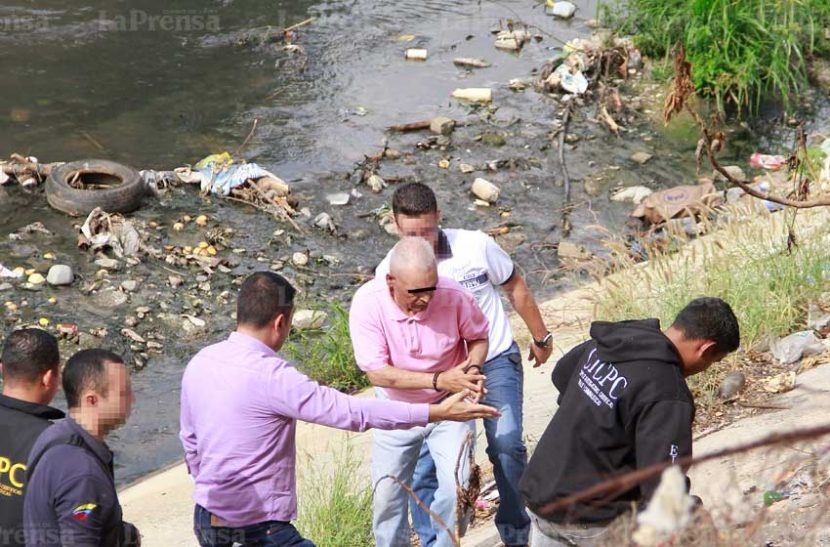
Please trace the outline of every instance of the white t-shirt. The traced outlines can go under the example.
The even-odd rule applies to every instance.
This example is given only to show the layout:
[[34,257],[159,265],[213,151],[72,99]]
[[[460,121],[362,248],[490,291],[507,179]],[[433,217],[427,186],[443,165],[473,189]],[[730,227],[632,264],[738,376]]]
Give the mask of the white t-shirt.
[[[490,323],[489,338],[488,360],[506,351],[513,343],[512,330],[497,288],[510,279],[514,270],[513,262],[507,253],[488,235],[480,231],[456,229],[443,229],[452,256],[443,256],[440,242],[437,254],[439,275],[453,278],[473,294],[478,305]],[[385,276],[389,271],[390,251],[376,269],[375,276]]]

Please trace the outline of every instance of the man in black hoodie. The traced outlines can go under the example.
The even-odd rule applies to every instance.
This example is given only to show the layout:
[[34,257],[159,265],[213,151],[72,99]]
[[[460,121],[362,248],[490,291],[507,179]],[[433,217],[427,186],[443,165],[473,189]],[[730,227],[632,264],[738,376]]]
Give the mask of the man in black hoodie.
[[13,332],[6,338],[0,358],[3,382],[3,390],[0,396],[0,546],[21,546],[25,545],[23,525],[23,508],[26,485],[26,464],[32,447],[38,437],[54,420],[64,418],[63,412],[49,406],[60,385],[59,350],[56,338],[45,331],[35,328],[25,328]]
[[739,325],[730,305],[718,298],[699,298],[692,301],[680,312],[671,326],[663,332],[657,319],[592,323],[589,340],[575,347],[558,362],[552,373],[552,380],[559,392],[558,409],[539,442],[520,483],[520,489],[527,502],[532,522],[532,547],[602,545],[607,526],[614,518],[648,501],[659,483],[659,475],[611,498],[604,494],[551,511],[550,506],[557,501],[585,490],[607,479],[657,463],[678,461],[692,453],[692,424],[696,407],[684,378],[703,371],[739,346]]

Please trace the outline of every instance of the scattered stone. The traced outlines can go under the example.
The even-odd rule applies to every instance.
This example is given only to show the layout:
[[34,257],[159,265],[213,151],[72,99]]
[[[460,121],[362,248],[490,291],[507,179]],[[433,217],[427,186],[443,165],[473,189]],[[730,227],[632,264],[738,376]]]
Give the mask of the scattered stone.
[[590,252],[583,247],[568,241],[560,241],[557,252],[559,259],[585,260],[590,259],[592,255]]
[[572,133],[567,133],[563,139],[565,143],[570,144],[575,144],[581,140],[581,138],[579,135]]
[[95,260],[94,263],[98,266],[105,269],[110,270],[119,270],[121,267],[121,263],[117,260],[106,257],[102,257]]
[[499,147],[503,146],[506,142],[505,138],[502,134],[488,131],[482,134],[481,138],[481,142],[486,145],[494,147]]
[[117,307],[127,302],[128,296],[126,293],[110,288],[109,289],[103,290],[96,294],[93,298],[94,303],[99,307],[108,308]]
[[[391,160],[397,160],[401,158],[402,154],[399,150],[389,148],[385,150],[384,155],[385,158]],[[358,197],[360,196],[356,196],[354,197]]]
[[592,178],[589,178],[584,181],[583,185],[586,193],[591,197],[595,197],[599,196],[602,192],[602,185],[600,180]]
[[480,207],[490,207],[491,203],[487,201],[480,199],[476,198],[473,202],[475,206]]
[[316,216],[313,222],[316,227],[329,231],[330,233],[334,233],[336,229],[335,223],[329,214],[324,211]]
[[126,291],[129,292],[134,292],[137,288],[138,284],[137,281],[133,280],[124,280],[121,284],[121,288]]
[[521,29],[500,31],[496,36],[495,45],[496,48],[509,51],[519,51],[523,46],[531,37],[528,31]]
[[372,174],[366,181],[366,183],[374,193],[380,193],[387,185],[383,178],[376,174]]
[[456,66],[467,68],[486,68],[492,65],[484,59],[476,58],[455,58],[453,62]]
[[741,371],[733,371],[728,374],[721,383],[718,389],[718,397],[727,401],[736,398],[743,390],[746,384],[746,377]]
[[5,283],[0,283],[0,292],[12,289],[13,287],[13,285],[7,282],[3,282]]
[[464,163],[460,163],[462,164],[459,164],[459,169],[461,173],[467,174],[471,173],[475,171],[475,167],[469,164]]
[[198,215],[195,220],[195,224],[200,227],[205,227],[208,223],[208,217],[205,215]]
[[471,102],[486,103],[492,102],[492,90],[489,88],[457,88],[452,93],[452,97],[457,99]]
[[548,5],[546,10],[548,14],[561,19],[569,19],[573,17],[577,8],[573,3],[563,0],[558,0],[554,2],[552,6]]
[[124,328],[121,330],[121,334],[131,340],[138,343],[143,344],[146,342],[145,339],[133,330],[129,328]]
[[74,275],[71,267],[64,265],[53,265],[49,270],[46,280],[49,284],[55,286],[70,285],[74,280]]
[[430,121],[430,131],[439,135],[449,135],[454,131],[456,124],[454,120],[444,116],[437,116]]
[[596,19],[590,19],[586,21],[585,22],[584,24],[587,28],[592,29],[597,29],[601,27],[600,22]]
[[175,275],[170,275],[168,278],[168,282],[170,286],[170,287],[174,289],[178,287],[183,283],[183,279],[179,276]]
[[350,200],[350,194],[346,192],[335,193],[326,195],[326,198],[330,205],[340,206],[347,205]]
[[476,178],[471,187],[471,192],[478,198],[488,203],[494,203],[498,200],[500,193],[499,187],[483,178]]
[[138,318],[134,316],[127,316],[129,317],[125,318],[124,323],[127,327],[135,327],[139,322]]
[[645,152],[635,152],[631,157],[632,160],[641,165],[643,165],[652,159],[653,155]]
[[295,311],[292,321],[292,327],[299,330],[308,329],[318,329],[322,327],[327,319],[327,315],[324,311],[316,310],[302,309]]
[[[729,166],[724,166],[724,170],[731,176],[739,181],[744,182],[748,180],[743,170],[739,166],[731,165]],[[719,172],[715,170],[713,173],[713,178],[715,182],[725,182],[727,179]]]
[[790,391],[796,386],[796,371],[791,371],[789,372],[781,373],[765,380],[763,384],[764,390],[770,393],[782,393]]
[[36,272],[28,275],[27,282],[32,285],[36,286],[40,285],[46,281],[42,274]]
[[308,264],[309,260],[308,255],[304,253],[300,252],[295,252],[292,256],[292,263],[296,266],[304,266]]

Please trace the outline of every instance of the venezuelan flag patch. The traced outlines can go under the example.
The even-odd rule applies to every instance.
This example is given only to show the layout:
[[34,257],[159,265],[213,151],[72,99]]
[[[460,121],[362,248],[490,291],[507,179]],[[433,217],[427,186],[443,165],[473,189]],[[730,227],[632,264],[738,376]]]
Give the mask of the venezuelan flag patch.
[[77,506],[72,513],[72,518],[79,520],[87,520],[93,510],[97,508],[97,504],[93,503],[88,503]]

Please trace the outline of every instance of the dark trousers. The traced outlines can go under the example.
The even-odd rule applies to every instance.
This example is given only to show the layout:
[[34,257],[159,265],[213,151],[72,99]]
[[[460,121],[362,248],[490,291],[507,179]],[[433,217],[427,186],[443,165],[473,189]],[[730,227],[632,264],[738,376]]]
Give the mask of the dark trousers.
[[211,525],[211,513],[197,504],[194,511],[194,532],[201,547],[232,547],[235,542],[246,547],[315,547],[314,543],[302,537],[296,529],[290,522],[276,521],[269,521],[236,528]]

